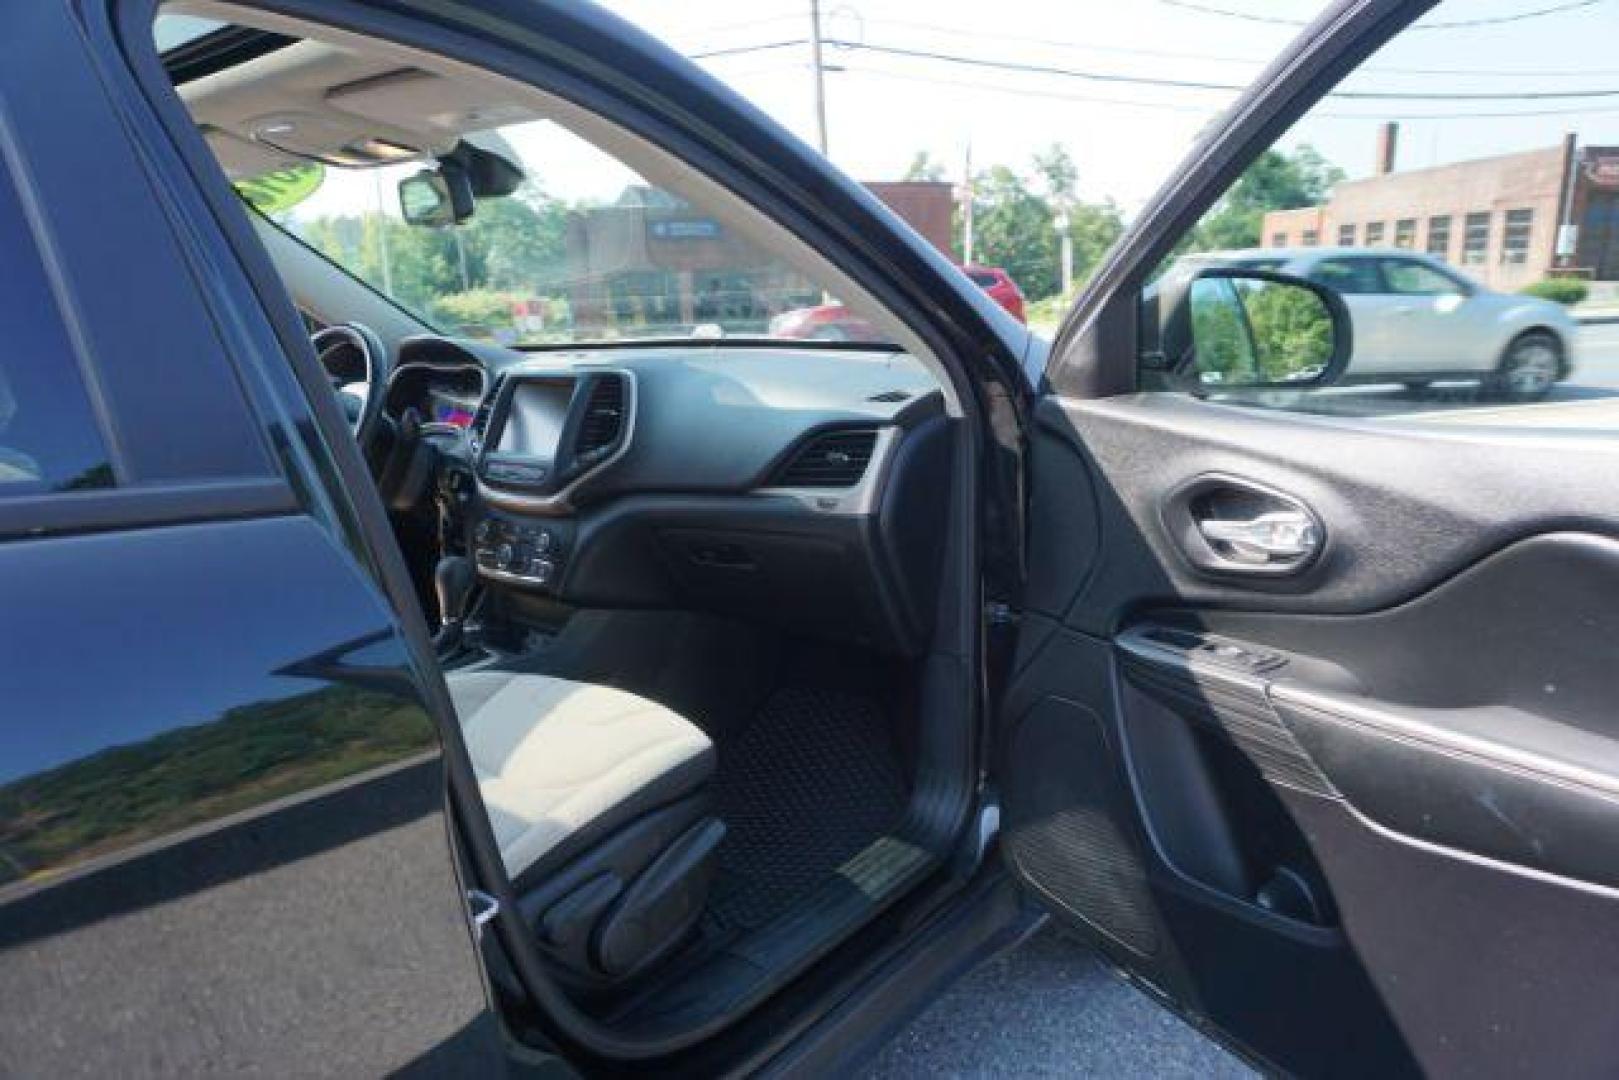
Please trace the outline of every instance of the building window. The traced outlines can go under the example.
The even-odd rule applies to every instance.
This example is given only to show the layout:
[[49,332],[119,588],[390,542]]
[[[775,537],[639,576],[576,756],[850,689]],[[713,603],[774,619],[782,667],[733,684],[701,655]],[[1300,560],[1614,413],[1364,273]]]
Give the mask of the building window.
[[1447,215],[1429,217],[1426,249],[1427,253],[1443,259],[1448,257],[1451,231],[1451,217]]
[[1464,243],[1462,261],[1464,265],[1480,265],[1485,263],[1489,238],[1490,212],[1480,212],[1467,214],[1464,220]]
[[1282,232],[1271,234],[1271,247],[1285,247],[1287,243],[1287,234]]
[[1319,234],[1317,230],[1305,230],[1302,234],[1302,245],[1306,247],[1313,247],[1318,246],[1319,240]]
[[1385,229],[1383,222],[1371,222],[1366,225],[1366,246],[1371,247],[1378,246],[1383,242]]
[[1415,245],[1417,221],[1413,219],[1401,219],[1396,222],[1394,240],[1394,247],[1411,250]]
[[1501,254],[1501,262],[1511,264],[1523,264],[1527,262],[1533,221],[1533,209],[1515,209],[1507,211],[1504,219],[1503,242]]
[[1353,223],[1340,225],[1338,231],[1338,246],[1349,247],[1355,246],[1357,226]]

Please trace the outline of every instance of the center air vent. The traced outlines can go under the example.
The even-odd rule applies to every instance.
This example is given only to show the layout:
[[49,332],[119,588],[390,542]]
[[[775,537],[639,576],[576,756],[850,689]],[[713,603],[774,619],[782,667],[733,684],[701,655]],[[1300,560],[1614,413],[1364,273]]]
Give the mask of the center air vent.
[[798,449],[779,472],[775,482],[779,486],[794,487],[839,488],[851,487],[860,481],[870,463],[876,439],[875,430],[829,432],[814,437]]
[[493,406],[498,396],[504,376],[497,375],[485,393],[477,408],[470,427],[472,439],[475,446],[480,446],[487,434],[489,421]]
[[605,449],[615,443],[623,429],[625,400],[624,380],[616,375],[608,375],[598,379],[592,389],[579,432],[577,450],[580,456]]

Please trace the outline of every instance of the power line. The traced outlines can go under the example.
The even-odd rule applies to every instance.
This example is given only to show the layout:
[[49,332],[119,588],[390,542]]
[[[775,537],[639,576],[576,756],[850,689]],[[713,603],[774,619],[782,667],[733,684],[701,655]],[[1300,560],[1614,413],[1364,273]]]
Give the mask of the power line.
[[686,54],[689,59],[708,59],[749,54],[799,46],[808,43],[806,38],[794,38],[758,44],[733,46]]
[[[1247,84],[1238,84],[1132,75],[1114,72],[1101,72],[1043,64],[999,60],[926,50],[863,43],[828,38],[826,44],[837,48],[910,58],[930,60],[978,68],[1074,78],[1098,82],[1208,91],[1239,92],[1248,89]],[[1450,91],[1440,92],[1404,91],[1334,91],[1327,96],[1349,100],[1418,100],[1487,101],[1540,100],[1619,97],[1619,88],[1493,92]]]
[[[1595,6],[1605,0],[1567,0],[1567,2],[1530,10],[1497,16],[1429,23],[1417,23],[1408,29],[1421,31],[1465,28],[1513,23]],[[1222,7],[1193,0],[1160,0],[1164,5],[1203,13],[1262,24],[1301,27],[1309,25],[1309,21],[1283,18]]]
[[[979,81],[946,78],[863,66],[845,66],[842,70],[850,73],[906,81],[949,86],[1007,95],[1120,106],[1124,107],[1214,115],[1223,107],[1081,94],[1030,87],[1015,87]],[[1487,119],[1533,118],[1568,115],[1608,115],[1619,113],[1619,107],[1590,109],[1556,109],[1476,112],[1366,113],[1311,112],[1305,119],[1362,122]]]
[[[873,24],[971,40],[995,40],[1060,49],[1155,58],[1246,65],[1258,68],[1270,62],[1270,57],[1220,55],[1100,44],[984,30],[978,30],[876,16],[866,20]],[[1598,77],[1619,75],[1619,69],[1536,69],[1502,68],[1478,69],[1389,66],[1371,64],[1359,69],[1364,72],[1404,75],[1505,77],[1556,77],[1585,76]]]

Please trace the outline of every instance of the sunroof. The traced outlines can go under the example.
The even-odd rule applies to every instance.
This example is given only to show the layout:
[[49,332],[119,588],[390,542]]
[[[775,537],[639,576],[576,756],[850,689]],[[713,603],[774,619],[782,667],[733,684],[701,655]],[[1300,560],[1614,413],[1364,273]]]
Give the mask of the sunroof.
[[154,22],[154,38],[160,54],[190,43],[218,30],[224,29],[228,24],[220,21],[191,16],[168,14],[160,14]]

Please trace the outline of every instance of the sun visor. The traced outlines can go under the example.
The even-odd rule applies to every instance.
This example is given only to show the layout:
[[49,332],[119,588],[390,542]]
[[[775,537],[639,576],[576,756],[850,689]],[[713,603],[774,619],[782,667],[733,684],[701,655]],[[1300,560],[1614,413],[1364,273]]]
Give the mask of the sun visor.
[[463,83],[417,69],[404,69],[337,87],[327,92],[325,102],[334,109],[391,127],[420,133],[432,139],[440,153],[448,150],[460,135],[534,118],[526,107],[496,98],[487,87],[469,82]]

